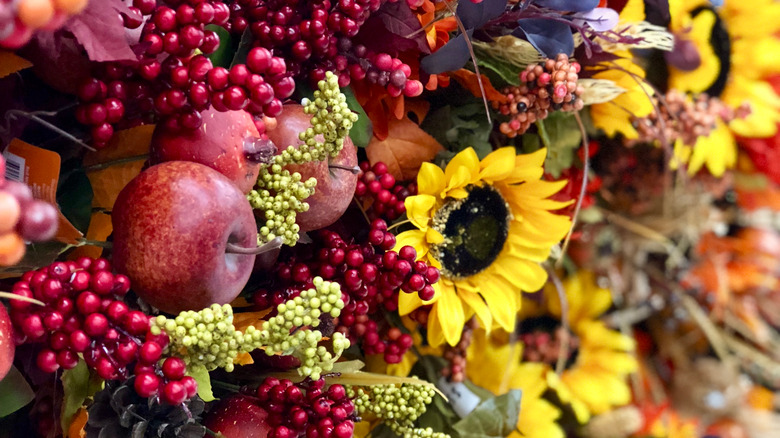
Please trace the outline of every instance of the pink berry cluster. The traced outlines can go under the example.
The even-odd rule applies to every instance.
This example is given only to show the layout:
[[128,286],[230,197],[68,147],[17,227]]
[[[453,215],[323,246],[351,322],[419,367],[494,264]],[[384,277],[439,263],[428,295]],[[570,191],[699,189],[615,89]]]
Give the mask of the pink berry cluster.
[[308,379],[296,384],[289,380],[267,377],[254,393],[257,398],[258,405],[270,413],[268,420],[273,429],[268,436],[272,438],[345,438],[352,437],[356,417],[354,403],[347,397],[345,388],[338,384],[330,385],[326,390],[324,379],[314,380]]
[[35,271],[26,272],[13,287],[13,294],[43,302],[43,306],[21,300],[10,300],[11,318],[14,325],[17,344],[37,343],[42,345],[37,357],[36,364],[40,370],[51,374],[59,369],[72,369],[78,364],[80,357],[104,380],[123,380],[135,374],[135,389],[143,398],[159,394],[160,400],[169,404],[179,404],[195,395],[198,384],[190,377],[185,376],[184,360],[168,357],[160,364],[164,349],[168,343],[168,335],[154,335],[149,331],[150,323],[149,316],[140,311],[130,309],[122,299],[131,287],[127,276],[112,273],[108,260],[83,257],[75,261],[59,261]]
[[[34,199],[30,187],[21,182],[6,179],[4,176],[6,172],[6,161],[0,154],[0,266],[9,266],[18,263],[23,257],[26,251],[25,241],[44,241],[52,239],[57,232],[59,221],[57,208],[51,204],[41,200]],[[24,169],[17,169],[19,173]]]
[[365,80],[386,87],[391,96],[418,96],[423,90],[422,84],[416,80],[410,80],[411,68],[400,60],[387,53],[377,53],[353,41],[370,15],[382,6],[383,0],[330,0],[308,1],[295,0],[277,1],[253,0],[238,0],[231,4],[231,18],[228,27],[233,33],[242,34],[247,29],[252,33],[256,44],[284,57],[288,64],[288,70],[297,78],[308,78],[312,85],[325,78],[325,72],[330,71],[338,75],[340,87],[348,86],[352,80]]
[[357,199],[365,204],[371,203],[366,212],[372,220],[378,218],[388,221],[392,221],[398,218],[406,212],[404,202],[407,197],[416,194],[416,183],[412,183],[406,186],[399,184],[389,172],[386,163],[378,162],[372,167],[368,161],[360,162],[360,170],[355,192]]
[[567,55],[560,54],[554,59],[548,59],[540,64],[531,64],[519,74],[521,85],[503,88],[502,92],[508,99],[506,103],[492,102],[492,106],[503,115],[510,116],[510,121],[499,124],[499,131],[510,138],[523,134],[536,121],[545,119],[551,111],[576,111],[582,109],[584,103],[580,98],[585,89],[577,83],[581,65],[575,61],[570,61]]
[[245,64],[235,64],[230,69],[214,66],[206,56],[219,48],[220,41],[216,32],[205,27],[210,24],[221,26],[227,25],[231,10],[226,2],[214,0],[189,0],[167,1],[166,6],[155,0],[134,0],[133,7],[137,12],[137,17],[124,17],[125,27],[136,28],[143,25],[141,43],[143,50],[138,61],[129,63],[96,63],[92,77],[81,84],[78,93],[81,104],[75,113],[79,122],[91,127],[92,143],[97,147],[103,147],[112,136],[116,127],[144,123],[162,122],[172,129],[194,130],[202,125],[201,112],[212,107],[219,111],[245,110],[254,115],[260,132],[266,131],[262,116],[275,117],[281,113],[283,100],[294,93],[295,82],[287,70],[285,59],[260,46],[248,52]]
[[346,335],[352,344],[359,344],[367,354],[383,354],[387,363],[398,363],[412,344],[412,337],[385,323],[382,313],[397,310],[399,292],[416,293],[424,300],[431,300],[435,293],[432,285],[438,281],[440,274],[438,270],[421,261],[416,261],[417,255],[415,249],[409,246],[402,247],[398,253],[392,250],[396,243],[395,236],[387,230],[387,225],[383,220],[377,219],[372,222],[370,230],[362,243],[355,243],[352,239],[330,230],[321,230],[315,238],[315,253],[295,256],[279,263],[276,273],[278,283],[277,292],[271,294],[263,290],[255,294],[254,302],[264,308],[289,299],[310,283],[315,275],[342,285],[342,298],[346,305],[334,322],[336,330]]

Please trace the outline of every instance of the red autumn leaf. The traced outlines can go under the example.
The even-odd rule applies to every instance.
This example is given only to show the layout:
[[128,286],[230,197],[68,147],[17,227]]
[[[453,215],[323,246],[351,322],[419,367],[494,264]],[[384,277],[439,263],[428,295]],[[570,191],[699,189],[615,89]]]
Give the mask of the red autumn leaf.
[[131,48],[131,43],[128,39],[120,14],[132,15],[134,14],[122,0],[91,0],[86,9],[69,20],[62,29],[72,33],[80,44],[84,47],[90,59],[97,62],[135,60],[138,58]]
[[[461,69],[448,74],[462,86],[469,91],[475,96],[480,98],[482,97],[482,93],[480,89],[476,74],[466,69]],[[487,100],[502,103],[507,102],[508,98],[493,87],[489,79],[484,75],[480,75],[482,79],[482,82]]]
[[383,140],[373,137],[366,150],[367,156],[372,164],[380,161],[386,164],[390,173],[398,180],[410,180],[415,178],[422,163],[433,159],[443,148],[434,138],[425,132],[415,123],[405,116],[402,120],[389,119],[388,124],[388,136]]

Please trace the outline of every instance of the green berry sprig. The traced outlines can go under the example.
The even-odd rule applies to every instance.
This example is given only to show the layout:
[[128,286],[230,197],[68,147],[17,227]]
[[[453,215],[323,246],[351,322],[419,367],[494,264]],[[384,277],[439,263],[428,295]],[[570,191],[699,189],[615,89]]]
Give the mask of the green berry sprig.
[[405,438],[419,437],[432,438],[451,438],[447,433],[434,432],[432,428],[416,428],[413,423],[426,411],[427,405],[431,403],[435,394],[435,389],[422,384],[418,385],[407,383],[399,385],[344,386],[348,397],[353,399],[358,415],[371,414],[383,421],[392,431]]
[[[314,100],[303,99],[304,112],[313,116],[311,120],[311,127],[299,134],[299,139],[304,143],[297,147],[289,145],[276,156],[271,164],[262,167],[256,186],[247,196],[252,208],[265,210],[265,223],[259,230],[259,244],[265,243],[278,236],[282,237],[284,243],[291,246],[297,242],[300,229],[295,222],[297,213],[308,211],[309,205],[304,201],[315,192],[316,181],[315,177],[303,182],[299,173],[291,173],[283,167],[292,164],[301,164],[313,161],[321,161],[338,155],[352,126],[357,120],[357,115],[348,108],[345,95],[339,90],[338,77],[327,71],[325,80],[318,81],[318,89],[314,93]],[[320,134],[324,141],[316,139]]]
[[349,340],[338,331],[331,337],[332,351],[319,344],[323,339],[322,333],[316,329],[320,323],[320,316],[327,314],[334,318],[339,316],[344,305],[339,284],[317,277],[313,279],[314,288],[302,291],[300,295],[277,306],[278,314],[263,323],[260,329],[250,326],[243,333],[233,326],[233,311],[229,304],[221,305],[215,304],[200,311],[184,311],[171,320],[162,314],[152,319],[151,332],[157,335],[164,331],[170,338],[168,350],[171,354],[182,357],[188,366],[203,366],[209,371],[220,367],[231,373],[234,368],[234,360],[240,354],[263,348],[268,355],[292,355],[301,360],[302,365],[298,370],[299,374],[318,380],[323,372],[331,371],[334,363],[349,346]]

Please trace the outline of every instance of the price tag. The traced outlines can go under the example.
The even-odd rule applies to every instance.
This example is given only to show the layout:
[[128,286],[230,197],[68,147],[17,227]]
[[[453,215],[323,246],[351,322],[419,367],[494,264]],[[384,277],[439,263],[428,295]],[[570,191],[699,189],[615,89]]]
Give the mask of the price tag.
[[437,382],[437,386],[447,397],[456,414],[463,418],[473,411],[480,403],[480,398],[471,391],[466,385],[461,382],[450,382],[445,377],[441,377]]

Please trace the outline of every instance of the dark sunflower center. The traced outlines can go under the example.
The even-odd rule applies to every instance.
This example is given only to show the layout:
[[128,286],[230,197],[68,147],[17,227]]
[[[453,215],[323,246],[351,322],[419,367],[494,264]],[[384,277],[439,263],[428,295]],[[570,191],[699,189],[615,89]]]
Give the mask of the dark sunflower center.
[[508,235],[510,212],[506,202],[497,190],[488,185],[481,187],[473,185],[467,187],[468,195],[465,199],[451,201],[439,210],[434,219],[434,226],[445,238],[444,242],[435,248],[438,253],[438,259],[442,264],[442,273],[449,278],[461,278],[470,276],[480,272],[489,266],[497,258],[503,247]]
[[[561,353],[565,353],[566,369],[575,363],[578,354],[579,342],[578,337],[563,327],[558,319],[546,316],[523,319],[518,328],[519,338],[523,343],[523,362],[540,362],[548,364],[554,368]],[[566,350],[561,350],[564,345]]]
[[709,6],[704,6],[694,9],[691,13],[691,17],[695,17],[700,14],[705,13],[709,13],[715,15],[715,22],[711,31],[710,42],[714,52],[720,62],[720,69],[715,80],[704,93],[714,97],[720,96],[723,92],[727,84],[729,75],[731,68],[731,39],[724,22],[713,7]]

